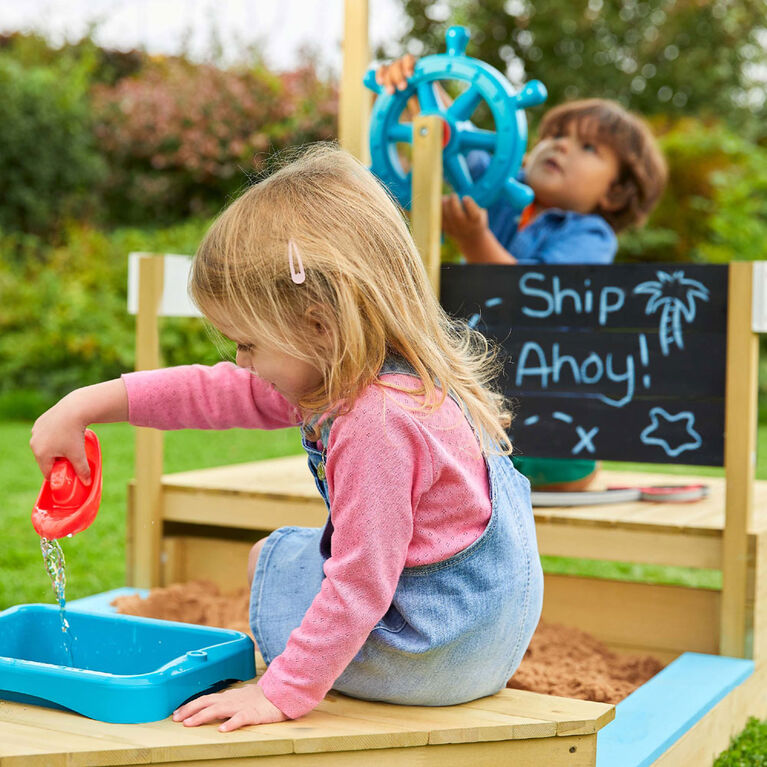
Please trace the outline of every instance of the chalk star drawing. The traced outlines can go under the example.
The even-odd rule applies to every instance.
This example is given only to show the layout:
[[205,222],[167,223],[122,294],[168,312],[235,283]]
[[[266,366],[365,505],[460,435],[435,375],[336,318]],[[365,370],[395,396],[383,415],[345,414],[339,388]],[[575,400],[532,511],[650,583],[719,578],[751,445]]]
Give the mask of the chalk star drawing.
[[662,308],[659,326],[659,343],[664,356],[668,355],[670,346],[675,344],[680,349],[684,348],[681,323],[682,317],[690,324],[695,318],[696,310],[695,299],[699,298],[703,301],[709,301],[709,290],[700,281],[684,278],[684,271],[676,271],[670,274],[662,271],[657,271],[658,281],[648,281],[635,286],[633,294],[646,294],[650,296],[645,311],[648,315],[654,313],[658,308]]
[[[685,411],[674,414],[670,414],[660,407],[654,407],[648,412],[652,423],[641,432],[640,439],[645,444],[652,444],[661,446],[669,457],[675,457],[687,450],[695,450],[703,443],[699,434],[694,430],[695,416],[691,411]],[[686,421],[685,437],[689,436],[692,441],[685,441],[672,448],[669,440],[662,436],[651,436],[653,432],[660,432],[665,425]]]
[[[592,454],[596,452],[593,440],[599,430],[599,427],[594,427],[587,431],[582,426],[576,425],[575,429],[580,441],[572,448],[571,453],[576,456],[585,449]],[[551,414],[554,419],[573,424],[573,417],[566,413],[560,411],[556,411]],[[540,415],[532,415],[524,419],[523,424],[526,426],[532,426],[540,421]]]

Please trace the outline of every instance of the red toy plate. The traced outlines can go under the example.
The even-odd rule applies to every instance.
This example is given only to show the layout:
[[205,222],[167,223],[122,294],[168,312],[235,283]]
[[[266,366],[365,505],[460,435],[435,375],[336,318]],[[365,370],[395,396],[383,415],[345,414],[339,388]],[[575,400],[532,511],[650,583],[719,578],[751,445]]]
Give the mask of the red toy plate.
[[48,479],[44,480],[32,513],[32,523],[35,530],[41,537],[52,540],[79,533],[88,527],[94,520],[100,504],[102,487],[102,467],[100,447],[97,436],[93,431],[85,429],[85,451],[91,474],[91,485],[85,486],[78,477],[71,463],[65,459],[60,459],[55,462]]

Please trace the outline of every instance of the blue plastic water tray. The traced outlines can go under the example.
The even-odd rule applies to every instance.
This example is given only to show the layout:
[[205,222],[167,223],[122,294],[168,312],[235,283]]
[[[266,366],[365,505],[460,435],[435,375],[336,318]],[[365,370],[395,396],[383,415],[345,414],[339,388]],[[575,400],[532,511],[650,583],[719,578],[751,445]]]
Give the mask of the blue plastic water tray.
[[72,661],[69,656],[61,627],[58,607],[54,605],[19,605],[0,613],[0,699],[68,709],[101,721],[119,723],[142,723],[166,718],[182,703],[201,694],[217,690],[234,680],[248,680],[255,676],[254,643],[242,632],[122,615],[89,614],[66,610],[72,638]]

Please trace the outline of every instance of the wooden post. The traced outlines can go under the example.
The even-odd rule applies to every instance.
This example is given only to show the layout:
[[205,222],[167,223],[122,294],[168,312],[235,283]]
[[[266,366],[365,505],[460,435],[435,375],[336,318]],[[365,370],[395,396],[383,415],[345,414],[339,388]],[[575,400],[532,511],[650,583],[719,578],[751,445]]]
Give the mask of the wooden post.
[[422,258],[429,278],[436,295],[439,296],[440,256],[441,240],[441,207],[443,172],[442,161],[443,139],[443,122],[438,116],[417,116],[413,122],[413,131],[412,154],[413,159],[411,221],[413,236]]
[[725,419],[725,461],[726,483],[725,528],[723,532],[723,583],[720,634],[720,653],[727,656],[750,657],[752,652],[752,637],[747,630],[747,599],[748,535],[753,519],[753,488],[756,458],[758,351],[758,337],[752,328],[752,263],[733,262],[729,267],[727,353]]
[[368,22],[368,0],[346,0],[345,7],[342,72],[339,99],[339,139],[341,146],[368,166],[370,162],[368,136],[369,115],[372,95],[363,85],[363,80],[369,61]]
[[[149,428],[137,428],[135,448],[135,484],[132,508],[127,519],[127,584],[136,587],[145,588],[160,585],[160,557],[162,533],[162,521],[159,507],[163,457],[163,436],[161,431]],[[141,256],[139,263],[138,310],[136,317],[136,370],[154,369],[160,366],[158,318],[163,289],[164,273],[164,256]]]

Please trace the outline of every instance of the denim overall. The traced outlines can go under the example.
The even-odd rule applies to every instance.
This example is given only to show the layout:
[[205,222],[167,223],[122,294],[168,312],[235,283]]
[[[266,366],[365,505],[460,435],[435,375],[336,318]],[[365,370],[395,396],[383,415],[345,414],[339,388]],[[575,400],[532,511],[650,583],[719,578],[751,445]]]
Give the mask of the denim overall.
[[[492,694],[503,688],[520,663],[541,615],[543,580],[537,547],[528,481],[515,470],[508,456],[487,456],[492,514],[483,534],[466,548],[441,562],[403,569],[391,606],[333,686],[336,690],[358,698],[416,705],[452,705]],[[324,468],[325,452],[304,436],[303,443],[316,484],[330,512],[325,528],[280,527],[267,538],[260,555],[251,591],[250,622],[260,651],[267,664],[283,651],[291,631],[298,626],[321,586],[324,562],[329,556],[333,527]],[[404,361],[394,357],[386,362],[381,373],[415,374]],[[328,418],[321,426],[321,444],[326,447],[332,423]]]

